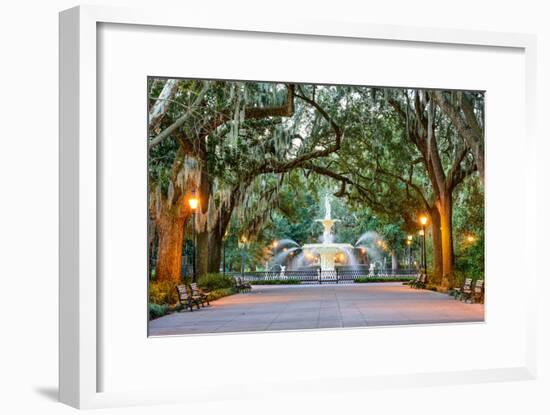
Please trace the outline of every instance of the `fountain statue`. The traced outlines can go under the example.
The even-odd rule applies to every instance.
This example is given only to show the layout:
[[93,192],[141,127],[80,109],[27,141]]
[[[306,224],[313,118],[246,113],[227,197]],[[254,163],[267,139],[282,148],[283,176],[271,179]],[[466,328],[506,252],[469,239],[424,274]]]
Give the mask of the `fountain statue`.
[[320,266],[322,271],[330,271],[335,270],[335,261],[338,254],[342,253],[349,257],[354,247],[350,244],[342,243],[333,243],[332,226],[339,220],[331,218],[331,205],[328,193],[325,197],[325,218],[316,220],[322,223],[324,229],[322,239],[322,243],[318,244],[305,244],[303,247],[304,252],[319,256],[320,260]]
[[286,267],[286,266],[281,265],[280,268],[279,278],[282,279],[286,279],[285,273]]
[[369,277],[373,277],[375,274],[375,263],[373,262],[374,263],[370,263],[369,269],[369,273],[368,275]]

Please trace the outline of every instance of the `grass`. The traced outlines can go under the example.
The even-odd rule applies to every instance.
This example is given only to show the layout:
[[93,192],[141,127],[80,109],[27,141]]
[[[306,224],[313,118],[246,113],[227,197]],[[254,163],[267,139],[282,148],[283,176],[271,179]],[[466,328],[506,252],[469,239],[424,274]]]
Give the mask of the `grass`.
[[414,279],[414,277],[388,277],[384,278],[380,277],[359,277],[361,278],[357,278],[353,281],[356,283],[364,283],[385,282],[408,282]]
[[214,301],[221,298],[237,293],[237,290],[233,287],[229,287],[231,288],[223,288],[210,291],[208,299],[210,300],[208,301]]
[[[363,283],[386,282],[407,282],[415,278],[413,277],[359,277],[354,280],[355,283]],[[299,279],[288,279],[284,280],[278,279],[272,280],[252,280],[249,282],[253,285],[297,285],[302,283]]]
[[254,280],[249,281],[251,285],[298,285],[302,282],[301,281],[297,279],[287,279],[283,280],[279,279],[276,279],[272,280],[258,280],[254,281]]
[[[187,310],[181,304],[169,305],[165,304],[161,305],[153,303],[149,303],[149,314],[150,320],[156,319],[172,313]],[[209,301],[214,301],[221,298],[237,293],[237,290],[234,288],[224,288],[211,291],[208,296]]]

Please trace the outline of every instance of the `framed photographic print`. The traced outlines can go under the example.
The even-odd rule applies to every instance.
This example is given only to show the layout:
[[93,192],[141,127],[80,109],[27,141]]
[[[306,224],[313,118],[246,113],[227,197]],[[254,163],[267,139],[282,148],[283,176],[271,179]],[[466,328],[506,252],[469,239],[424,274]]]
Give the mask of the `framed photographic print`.
[[[529,379],[535,375],[533,286],[537,270],[527,254],[535,247],[533,162],[509,168],[518,159],[533,161],[536,144],[532,129],[535,84],[535,40],[532,36],[303,20],[295,23],[240,19],[225,21],[196,15],[80,6],[60,14],[60,126],[60,400],[76,407],[89,407],[228,398],[244,387],[250,392],[282,394],[294,388],[307,395],[368,387]],[[505,229],[512,216],[519,233],[515,236],[514,266],[499,260],[510,248]],[[224,370],[216,372],[217,393],[213,396],[211,371],[224,353]],[[516,268],[523,269],[521,285],[514,278]],[[181,377],[182,360],[192,377]],[[510,188],[521,195],[510,198]]]

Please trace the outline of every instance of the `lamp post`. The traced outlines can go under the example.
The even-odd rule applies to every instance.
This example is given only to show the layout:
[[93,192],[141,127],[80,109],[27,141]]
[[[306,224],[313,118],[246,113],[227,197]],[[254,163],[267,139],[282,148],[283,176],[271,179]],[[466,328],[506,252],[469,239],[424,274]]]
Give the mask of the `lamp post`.
[[[423,270],[424,247],[422,243],[420,245],[420,269]],[[421,238],[424,234],[424,232],[421,228],[418,232],[418,234]]]
[[192,262],[193,272],[192,281],[196,283],[196,243],[195,220],[196,210],[200,201],[193,190],[192,196],[189,199],[189,205],[192,212],[193,212],[192,217],[192,233],[193,247]]
[[426,225],[428,221],[428,220],[427,216],[423,215],[420,218],[420,222],[422,226],[423,246],[423,263],[424,275],[427,275],[427,269],[426,248]]
[[411,268],[412,264],[412,255],[411,257],[412,251],[411,253],[412,249],[411,248],[413,236],[412,235],[408,235],[407,238],[408,252],[408,263],[409,269]]
[[245,252],[247,240],[246,236],[242,236],[241,239],[241,248],[242,246],[241,253],[241,277],[244,277],[245,261]]
[[222,270],[222,274],[225,275],[226,269],[226,260],[225,245],[225,241],[227,234],[227,230],[224,234],[224,235],[222,238],[222,253],[223,259]]

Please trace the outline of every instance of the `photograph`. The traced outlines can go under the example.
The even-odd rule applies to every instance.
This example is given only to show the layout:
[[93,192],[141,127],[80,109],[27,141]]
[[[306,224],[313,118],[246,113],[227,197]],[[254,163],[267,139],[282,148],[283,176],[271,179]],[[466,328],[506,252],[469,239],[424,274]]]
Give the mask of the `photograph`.
[[433,324],[484,322],[485,276],[484,147],[485,91],[404,88],[379,86],[331,85],[269,81],[168,78],[151,76],[147,78],[148,266],[148,334],[153,336]]
[[445,415],[465,412],[504,415],[550,415],[550,305],[546,258],[550,249],[550,141],[545,119],[550,110],[550,31],[545,1],[511,1],[496,7],[492,2],[433,0],[378,2],[281,0],[269,5],[251,1],[93,0],[86,2],[22,0],[3,3],[2,46],[3,139],[2,267],[7,295],[3,296],[0,413],[70,415],[82,410],[104,415],[148,415],[155,410],[206,415],[274,415],[351,413]]

